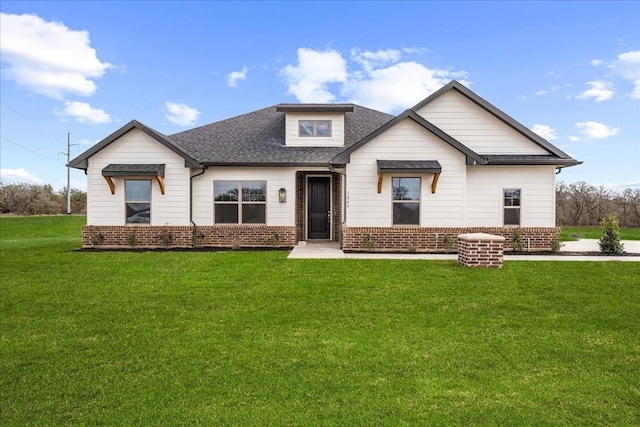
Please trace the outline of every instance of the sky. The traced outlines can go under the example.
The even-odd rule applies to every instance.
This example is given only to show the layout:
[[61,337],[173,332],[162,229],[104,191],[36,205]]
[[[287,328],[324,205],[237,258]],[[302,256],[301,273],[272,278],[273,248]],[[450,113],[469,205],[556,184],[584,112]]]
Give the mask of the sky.
[[[569,183],[581,181],[615,190],[640,186],[640,1],[534,2],[483,1],[463,2],[364,2],[251,2],[15,1],[0,1],[0,181],[4,184],[20,182],[51,185],[56,189],[67,187],[66,153],[69,134],[71,159],[134,119],[168,135],[280,103],[303,102],[350,102],[393,114],[402,113],[454,78],[584,164],[563,169],[557,180]],[[84,171],[71,170],[71,187],[86,190]]]

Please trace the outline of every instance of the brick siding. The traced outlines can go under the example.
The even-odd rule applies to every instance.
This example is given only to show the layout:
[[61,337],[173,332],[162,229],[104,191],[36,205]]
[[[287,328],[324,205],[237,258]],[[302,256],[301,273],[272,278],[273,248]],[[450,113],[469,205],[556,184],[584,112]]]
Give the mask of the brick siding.
[[297,243],[295,227],[256,225],[220,225],[191,227],[193,226],[83,226],[83,247],[120,248],[154,248],[169,247],[182,248],[201,247],[244,248],[293,247]]
[[504,251],[513,250],[514,246],[513,237],[516,230],[520,232],[523,251],[551,251],[553,241],[559,238],[560,227],[524,227],[520,228],[506,227],[476,227],[444,228],[418,227],[343,227],[342,247],[345,252],[457,252],[457,236],[461,234],[474,233],[485,233],[505,237]]
[[470,267],[503,268],[503,254],[505,238],[501,236],[493,235],[482,233],[472,233],[470,234],[462,234],[458,236],[458,264]]

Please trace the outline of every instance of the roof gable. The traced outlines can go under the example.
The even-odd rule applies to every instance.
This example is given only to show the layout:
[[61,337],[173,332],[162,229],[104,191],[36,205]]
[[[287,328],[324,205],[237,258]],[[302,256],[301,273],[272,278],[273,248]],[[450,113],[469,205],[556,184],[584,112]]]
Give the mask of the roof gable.
[[143,132],[181,157],[185,159],[185,166],[192,167],[200,167],[200,163],[173,144],[171,140],[166,136],[143,124],[135,120],[133,120],[128,123],[95,145],[86,151],[70,161],[66,166],[86,170],[88,166],[88,159],[92,156],[108,146],[132,130],[137,129]]
[[417,124],[466,156],[466,160],[467,164],[471,164],[478,163],[482,164],[487,163],[485,159],[444,132],[411,110],[407,110],[402,113],[361,140],[334,157],[331,162],[333,164],[342,164],[349,163],[350,159],[350,154],[377,137],[392,127],[401,122],[408,119],[413,121]]
[[532,142],[547,152],[556,156],[561,159],[571,159],[570,156],[511,117],[457,81],[454,80],[449,83],[438,90],[410,109],[417,112],[443,95],[451,91],[455,91],[481,108],[523,136],[523,137]]

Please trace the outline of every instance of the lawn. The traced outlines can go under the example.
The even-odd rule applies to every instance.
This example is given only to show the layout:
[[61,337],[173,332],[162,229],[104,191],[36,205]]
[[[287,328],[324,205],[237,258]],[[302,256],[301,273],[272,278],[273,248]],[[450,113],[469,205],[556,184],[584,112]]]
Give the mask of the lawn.
[[[572,236],[573,235],[581,235],[588,239],[600,239],[602,235],[602,227],[562,227],[560,238],[563,241],[575,241],[580,239]],[[620,228],[620,236],[621,240],[640,240],[640,228]]]
[[432,425],[640,425],[640,263],[507,261],[503,270],[460,268],[455,261],[363,260],[287,260],[287,252],[79,252],[81,217],[0,218],[0,425],[327,425]]

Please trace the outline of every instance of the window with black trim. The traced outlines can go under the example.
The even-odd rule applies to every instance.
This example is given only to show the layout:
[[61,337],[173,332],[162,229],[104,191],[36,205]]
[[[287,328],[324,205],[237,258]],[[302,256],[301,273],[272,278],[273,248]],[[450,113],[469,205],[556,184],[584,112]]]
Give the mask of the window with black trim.
[[299,120],[299,137],[331,137],[332,126],[331,125],[331,120]]
[[503,222],[505,226],[510,225],[520,225],[521,215],[521,189],[504,189],[503,196]]
[[214,181],[214,221],[218,224],[266,224],[266,181]]
[[416,177],[401,178],[399,177],[392,177],[393,202],[393,225],[419,225],[420,215],[420,209],[421,179]]
[[125,180],[125,200],[126,224],[150,224],[151,192],[151,180]]

